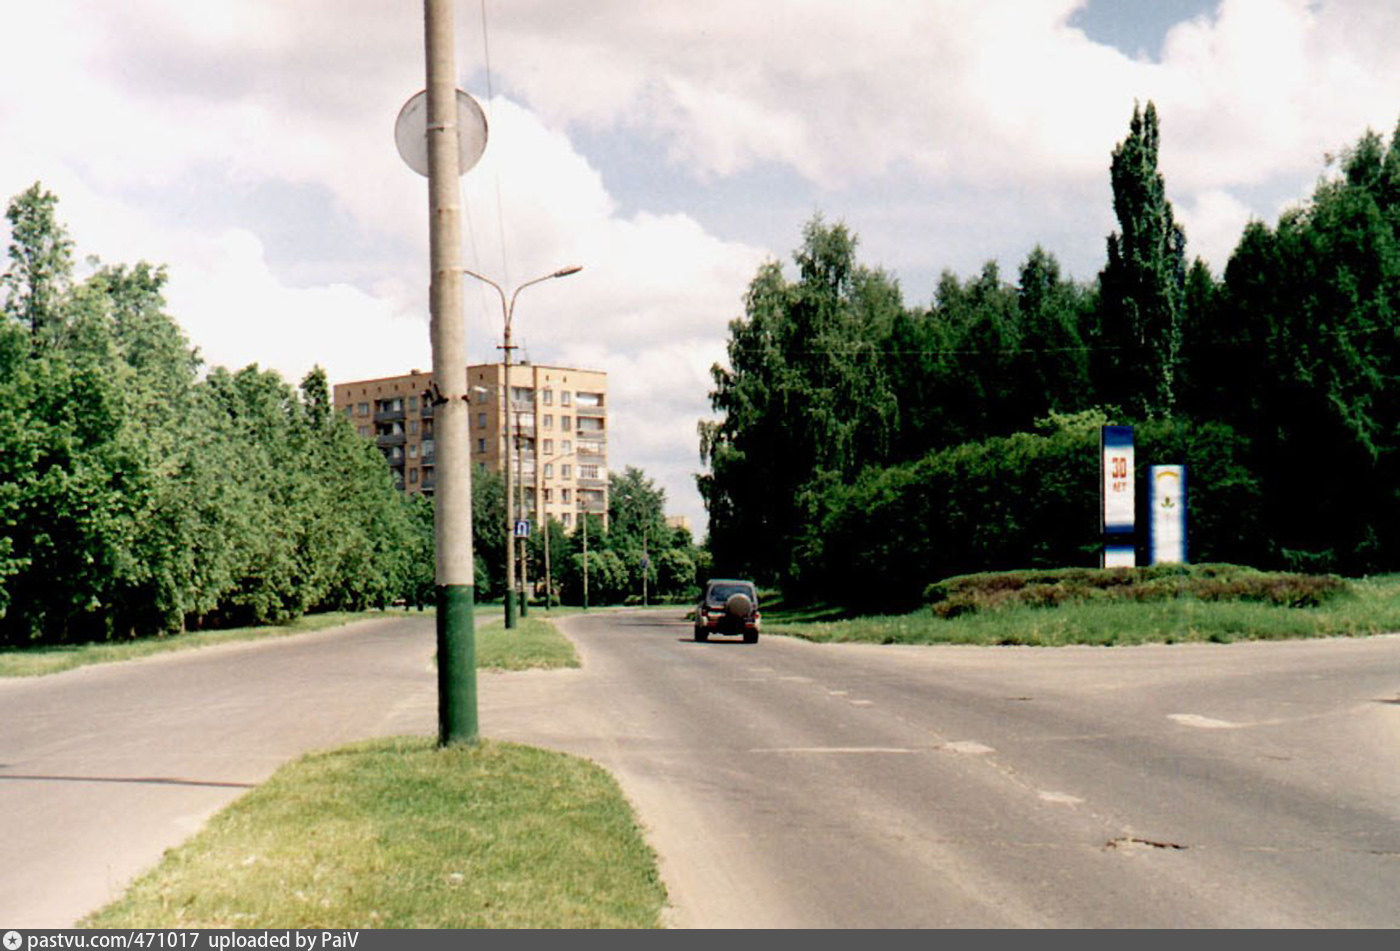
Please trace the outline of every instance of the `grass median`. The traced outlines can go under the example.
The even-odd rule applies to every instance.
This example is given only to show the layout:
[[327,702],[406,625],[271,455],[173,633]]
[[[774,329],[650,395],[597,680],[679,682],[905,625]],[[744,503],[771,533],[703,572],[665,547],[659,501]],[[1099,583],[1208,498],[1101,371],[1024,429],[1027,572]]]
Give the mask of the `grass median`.
[[286,767],[215,817],[193,840],[169,852],[158,868],[134,882],[124,897],[79,923],[88,928],[658,928],[665,895],[654,860],[616,783],[608,773],[586,760],[532,748],[492,742],[439,749],[428,739],[390,739],[308,756]]
[[1342,636],[1362,636],[1400,632],[1400,574],[1346,581],[1346,591],[1314,604],[1293,605],[1246,600],[1205,600],[1191,595],[1147,601],[1108,598],[1043,605],[1009,603],[942,617],[928,607],[906,614],[840,618],[818,606],[771,610],[765,607],[765,631],[831,643],[1011,645],[1043,646],[1210,642]]
[[41,676],[90,665],[134,660],[165,653],[195,649],[228,643],[285,637],[327,629],[366,620],[423,616],[418,612],[395,608],[360,612],[333,612],[305,615],[285,624],[186,632],[181,634],[135,638],[85,644],[26,646],[0,649],[0,677]]
[[[400,738],[361,743],[297,759],[218,814],[190,842],[168,851],[159,865],[132,884],[123,897],[78,923],[86,928],[413,928],[418,929],[659,928],[666,898],[654,854],[643,838],[629,804],[609,773],[585,759],[497,741],[439,749],[431,738]],[[479,618],[476,633],[479,668],[500,670],[579,666],[572,644],[546,619],[529,616],[509,632],[489,618]]]

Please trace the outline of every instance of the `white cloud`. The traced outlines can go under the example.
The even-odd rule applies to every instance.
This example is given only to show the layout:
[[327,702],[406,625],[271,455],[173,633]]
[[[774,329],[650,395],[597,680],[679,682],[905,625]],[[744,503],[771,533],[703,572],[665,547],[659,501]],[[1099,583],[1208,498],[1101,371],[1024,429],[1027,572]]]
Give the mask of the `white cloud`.
[[[1400,7],[1366,0],[1223,0],[1212,14],[1172,28],[1158,63],[1129,58],[1067,25],[1084,0],[804,0],[676,2],[518,0],[486,6],[495,97],[487,158],[462,180],[470,220],[468,264],[511,284],[575,263],[581,274],[528,289],[516,312],[517,337],[536,360],[606,367],[613,374],[616,465],[641,464],[700,515],[688,482],[694,463],[694,420],[707,414],[708,373],[759,261],[771,254],[766,196],[728,217],[747,241],[719,236],[702,225],[706,184],[759,167],[775,182],[813,181],[831,219],[850,219],[877,260],[925,274],[1001,256],[1006,273],[1039,240],[1082,278],[1092,277],[1110,221],[1106,175],[1111,147],[1125,136],[1133,101],[1155,100],[1163,121],[1163,173],[1192,246],[1219,270],[1249,216],[1270,219],[1318,175],[1323,154],[1352,143],[1367,126],[1389,133],[1400,110]],[[318,361],[339,378],[395,373],[426,364],[426,190],[394,152],[391,125],[402,103],[423,85],[421,8],[373,0],[217,0],[196,4],[164,0],[51,0],[6,8],[7,51],[0,59],[0,198],[41,180],[55,193],[81,253],[169,264],[171,308],[212,362],[273,366],[293,381]],[[605,178],[569,139],[577,131],[667,157],[677,191],[664,208],[638,204],[625,179]],[[470,358],[496,359],[500,305],[489,289],[467,288]],[[480,4],[458,4],[458,72],[480,77],[486,60]]]
[[1210,190],[1195,194],[1186,202],[1176,206],[1176,216],[1186,232],[1188,243],[1188,257],[1199,257],[1205,260],[1217,276],[1221,275],[1246,225],[1254,216],[1246,205],[1224,190]]

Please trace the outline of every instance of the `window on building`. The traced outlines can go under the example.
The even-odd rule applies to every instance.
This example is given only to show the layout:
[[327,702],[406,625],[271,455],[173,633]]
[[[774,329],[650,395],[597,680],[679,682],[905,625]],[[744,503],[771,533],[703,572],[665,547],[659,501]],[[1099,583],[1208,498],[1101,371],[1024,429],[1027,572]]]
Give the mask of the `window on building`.
[[412,468],[408,470],[408,480],[410,484],[417,484],[419,480],[419,468]]
[[566,504],[570,503],[571,499],[571,491],[568,487],[561,489],[561,501]]
[[411,420],[409,423],[409,434],[414,435],[419,433],[420,422],[417,420]]
[[410,458],[417,458],[419,453],[419,445],[415,443],[408,446],[409,452],[408,454]]
[[562,514],[562,523],[566,526],[571,525],[571,513],[566,512]]
[[486,453],[486,439],[477,439],[477,453]]
[[543,501],[550,504],[553,500],[553,490],[547,487],[543,489]]
[[546,455],[552,455],[554,450],[553,445],[554,441],[551,439],[545,439],[543,443],[543,453]]
[[570,391],[561,391],[561,406],[567,406],[571,405],[571,399],[572,395]]
[[568,479],[571,477],[572,467],[568,464],[563,464],[561,467],[561,478]]
[[599,478],[599,467],[595,465],[581,465],[579,468],[579,475],[580,479],[586,479],[595,480]]
[[487,425],[487,414],[483,412],[477,414],[477,425],[479,429],[484,429]]
[[544,405],[549,406],[553,404],[553,391],[550,389],[546,389],[542,391],[542,398]]
[[543,425],[545,429],[553,429],[554,416],[546,413],[543,417]]
[[354,407],[351,405],[346,405],[345,410],[347,416],[354,416]]
[[561,451],[564,454],[570,454],[572,451],[572,441],[567,439],[562,440]]
[[417,411],[418,407],[418,396],[410,396],[408,399],[408,407],[410,411]]
[[546,463],[544,466],[544,478],[553,478],[554,472],[554,468],[552,463]]
[[571,427],[571,416],[560,416],[560,428],[565,431],[568,431]]
[[435,457],[435,444],[433,440],[429,439],[424,439],[422,443],[422,454],[425,461],[432,461]]
[[369,413],[369,404],[366,402],[360,402],[357,406],[357,415],[362,416],[367,416]]
[[576,405],[583,407],[602,407],[604,400],[603,394],[594,392],[580,392],[576,394]]
[[363,425],[358,427],[358,434],[363,437],[367,437],[369,434],[369,427]]

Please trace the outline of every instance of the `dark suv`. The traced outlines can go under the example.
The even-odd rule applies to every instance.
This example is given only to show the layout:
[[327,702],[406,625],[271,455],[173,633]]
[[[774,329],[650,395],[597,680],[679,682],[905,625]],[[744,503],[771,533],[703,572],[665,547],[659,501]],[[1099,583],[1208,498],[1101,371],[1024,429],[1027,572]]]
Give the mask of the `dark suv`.
[[742,635],[745,643],[756,643],[758,639],[760,618],[756,588],[751,581],[730,579],[713,579],[707,582],[705,594],[697,609],[694,627],[695,641],[705,642],[712,633],[734,635]]

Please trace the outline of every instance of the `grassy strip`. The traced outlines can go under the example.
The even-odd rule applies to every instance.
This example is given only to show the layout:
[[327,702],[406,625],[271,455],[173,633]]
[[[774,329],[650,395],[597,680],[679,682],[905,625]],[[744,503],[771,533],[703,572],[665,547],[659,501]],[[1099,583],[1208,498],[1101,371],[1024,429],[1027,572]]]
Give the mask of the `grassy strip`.
[[169,852],[159,867],[138,880],[123,898],[80,922],[90,928],[658,928],[665,895],[651,852],[613,778],[595,764],[561,754],[497,742],[438,750],[430,741],[400,738],[311,755],[286,767],[217,816],[193,840]]
[[765,612],[765,631],[821,642],[1059,646],[1072,644],[1121,645],[1372,635],[1400,631],[1400,574],[1352,581],[1352,591],[1314,607],[1294,607],[1247,601],[1204,601],[1188,597],[1153,602],[1093,601],[1042,607],[1018,604],[940,619],[928,608],[911,614],[826,621],[793,620],[785,611]]
[[200,648],[219,644],[301,634],[340,626],[358,621],[390,617],[407,617],[417,613],[396,609],[359,612],[333,612],[303,616],[284,625],[190,632],[178,635],[86,644],[11,648],[0,649],[0,677],[40,676],[94,664],[132,660],[170,652]]
[[478,669],[517,670],[540,668],[575,668],[581,665],[572,644],[547,619],[532,612],[529,616],[517,619],[517,627],[507,631],[500,622],[484,625],[478,622],[475,632],[475,645]]
[[[284,625],[193,632],[172,636],[86,644],[0,649],[0,677],[42,676],[89,665],[133,660],[169,652],[196,649],[219,644],[287,636],[317,631],[361,621],[392,617],[432,617],[432,611],[421,612],[393,609],[387,611],[335,612],[304,616]],[[518,627],[509,634],[494,621],[502,610],[499,605],[482,605],[477,608],[476,638],[478,666],[485,669],[514,670],[580,666],[572,645],[538,611],[518,620]],[[556,609],[551,613],[557,617],[577,612],[573,609]]]

